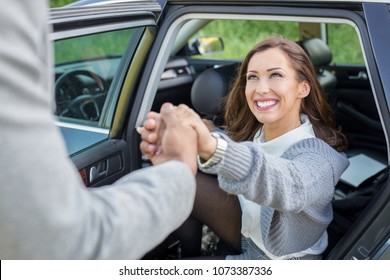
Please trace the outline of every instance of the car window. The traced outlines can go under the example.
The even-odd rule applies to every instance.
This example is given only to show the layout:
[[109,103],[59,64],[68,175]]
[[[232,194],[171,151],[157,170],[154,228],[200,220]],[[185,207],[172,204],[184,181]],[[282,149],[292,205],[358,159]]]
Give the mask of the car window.
[[[59,40],[54,43],[55,75],[54,92],[55,106],[55,114],[58,119],[57,123],[63,134],[69,153],[72,154],[108,138],[110,127],[106,120],[111,117],[106,114],[114,114],[111,106],[115,106],[114,94],[112,88],[113,82],[120,72],[122,57],[129,44],[139,40],[140,28],[129,28],[127,29],[110,31],[96,34],[91,34]],[[133,55],[129,53],[126,57]]]
[[292,40],[298,40],[299,36],[298,22],[278,21],[241,20],[214,20],[199,31],[191,38],[189,43],[196,38],[200,37],[213,35],[222,37],[224,44],[224,50],[222,53],[214,54],[207,56],[196,56],[200,58],[212,58],[235,59],[240,59],[244,58],[248,51],[258,42],[266,38],[279,35]]
[[355,30],[351,25],[345,24],[327,24],[327,42],[329,46],[332,50],[338,50],[333,52],[333,58],[332,62],[340,64],[364,64],[363,56],[358,37]]
[[[272,36],[279,35],[292,40],[297,41],[303,38],[321,36],[320,34],[310,34],[310,31],[301,29],[299,22],[279,21],[241,20],[214,20],[196,33],[188,42],[190,44],[197,38],[204,36],[218,36],[223,39],[224,47],[224,51],[220,53],[205,56],[197,55],[193,57],[200,58],[242,59],[254,44],[264,39]],[[359,40],[354,27],[348,24],[326,24],[326,39],[330,49],[335,50],[332,62],[342,64],[364,64],[363,56],[360,45]],[[320,27],[318,24],[314,24],[314,28]]]

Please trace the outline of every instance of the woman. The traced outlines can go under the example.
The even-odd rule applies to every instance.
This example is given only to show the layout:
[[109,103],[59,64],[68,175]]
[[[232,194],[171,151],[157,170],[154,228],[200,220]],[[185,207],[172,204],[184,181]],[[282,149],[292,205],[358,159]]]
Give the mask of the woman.
[[[200,174],[197,179],[198,187],[193,216],[204,222],[224,240],[240,252],[236,255],[228,255],[226,259],[320,259],[322,252],[327,248],[327,236],[326,229],[332,219],[331,201],[333,197],[334,187],[348,165],[348,161],[343,152],[346,148],[346,138],[335,126],[335,121],[331,108],[326,102],[322,91],[316,79],[315,71],[308,56],[300,46],[293,42],[282,38],[270,38],[258,44],[248,53],[241,66],[239,72],[225,103],[225,133],[212,134],[197,114],[185,105],[180,105],[176,110],[181,120],[192,126],[198,134],[198,145],[199,167],[202,172],[218,175],[219,188],[212,186],[212,178]],[[150,157],[158,148],[157,142],[149,139],[157,140],[155,126],[151,125],[148,129],[141,130],[142,139],[141,150]],[[241,234],[237,229],[241,223]],[[150,117],[159,119],[157,114]],[[237,194],[239,205],[235,198]]]

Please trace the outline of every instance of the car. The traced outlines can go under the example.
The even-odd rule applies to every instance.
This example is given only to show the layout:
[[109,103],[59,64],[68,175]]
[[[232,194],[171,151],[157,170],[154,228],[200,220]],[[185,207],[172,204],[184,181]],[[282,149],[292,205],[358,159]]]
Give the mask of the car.
[[[316,1],[249,0],[245,1],[194,0],[130,1],[84,0],[75,2],[64,7],[51,9],[49,23],[53,26],[50,38],[54,45],[54,64],[55,80],[53,93],[56,104],[56,122],[63,135],[71,159],[78,169],[86,187],[93,188],[112,183],[127,174],[150,165],[139,149],[140,139],[135,128],[141,125],[150,110],[158,111],[162,103],[187,104],[203,117],[212,120],[217,126],[223,123],[219,103],[226,94],[240,62],[254,43],[270,36],[281,36],[296,41],[306,50],[316,69],[318,77],[336,114],[337,122],[349,140],[348,156],[351,164],[336,186],[333,204],[335,218],[329,227],[329,247],[323,255],[323,259],[390,259],[390,185],[388,168],[389,164],[390,102],[390,37],[387,31],[390,27],[390,3],[386,1]],[[180,258],[180,241],[173,234],[143,258],[172,259]],[[222,247],[217,237],[205,226],[202,253],[213,255]]]

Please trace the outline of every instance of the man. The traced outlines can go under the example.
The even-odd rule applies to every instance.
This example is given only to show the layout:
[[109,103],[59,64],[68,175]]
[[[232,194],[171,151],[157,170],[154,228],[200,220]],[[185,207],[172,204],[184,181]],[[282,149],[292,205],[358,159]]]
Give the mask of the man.
[[[78,172],[68,158],[64,143],[55,125],[52,113],[50,79],[51,66],[46,12],[48,8],[46,0],[1,0],[0,6],[0,191],[0,259],[139,259],[158,244],[187,218],[192,209],[195,191],[196,155],[196,135],[192,129],[181,126],[167,106],[162,109],[162,121],[168,130],[172,131],[161,141],[162,151],[153,159],[157,166],[133,172],[112,185],[93,189],[84,188]],[[168,138],[170,134],[181,136]]]

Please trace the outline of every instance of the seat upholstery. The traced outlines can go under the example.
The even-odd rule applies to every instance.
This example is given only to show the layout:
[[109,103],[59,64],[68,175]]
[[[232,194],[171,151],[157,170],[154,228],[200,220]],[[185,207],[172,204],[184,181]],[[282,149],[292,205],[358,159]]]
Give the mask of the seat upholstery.
[[192,104],[197,111],[208,116],[216,116],[221,113],[220,106],[221,101],[227,94],[229,90],[231,84],[238,70],[239,65],[237,62],[232,64],[226,65],[216,68],[206,70],[199,75],[195,80],[192,87],[191,92],[191,100]]
[[319,83],[322,87],[325,92],[331,92],[335,89],[337,82],[336,76],[329,71],[324,68],[331,63],[332,59],[332,52],[326,43],[322,40],[318,38],[310,38],[298,42],[308,55],[310,58],[316,70],[317,74],[317,79]]

